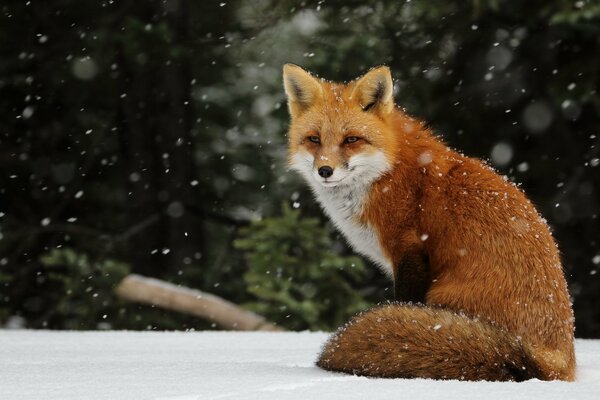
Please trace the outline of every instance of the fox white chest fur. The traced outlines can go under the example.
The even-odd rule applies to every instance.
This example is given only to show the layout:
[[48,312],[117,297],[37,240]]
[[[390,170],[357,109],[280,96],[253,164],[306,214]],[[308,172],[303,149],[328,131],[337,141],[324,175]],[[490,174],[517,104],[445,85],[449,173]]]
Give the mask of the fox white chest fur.
[[370,226],[362,224],[358,219],[363,210],[363,204],[369,188],[367,187],[351,186],[328,188],[320,186],[320,188],[318,183],[311,185],[318,200],[326,213],[334,224],[342,233],[355,251],[367,257],[381,268],[385,274],[392,275],[392,267],[390,262],[385,256],[380,244],[379,238],[376,232]]
[[[352,158],[348,164],[348,170],[361,173],[355,174],[342,174],[340,179],[343,183],[333,186],[325,186],[316,178],[313,165],[314,159],[311,154],[299,154],[293,157],[291,167],[302,174],[312,189],[315,196],[328,216],[337,228],[344,236],[354,250],[367,257],[381,268],[388,275],[392,276],[392,266],[382,249],[379,238],[375,230],[367,224],[361,223],[359,218],[363,212],[365,202],[373,182],[390,168],[384,156],[381,152],[368,156],[359,156]],[[334,173],[333,177],[338,178]]]

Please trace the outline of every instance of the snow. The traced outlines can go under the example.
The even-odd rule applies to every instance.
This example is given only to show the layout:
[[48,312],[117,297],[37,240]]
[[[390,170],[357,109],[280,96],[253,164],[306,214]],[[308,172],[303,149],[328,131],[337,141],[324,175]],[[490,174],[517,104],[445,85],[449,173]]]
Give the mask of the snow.
[[78,399],[159,399],[182,400],[229,399],[412,399],[479,399],[492,400],[545,399],[600,399],[600,340],[577,340],[578,382],[544,382],[535,380],[519,383],[473,382],[365,378],[327,372],[314,367],[314,359],[328,335],[324,333],[236,332],[85,332],[0,330],[0,400],[30,399],[59,400]]

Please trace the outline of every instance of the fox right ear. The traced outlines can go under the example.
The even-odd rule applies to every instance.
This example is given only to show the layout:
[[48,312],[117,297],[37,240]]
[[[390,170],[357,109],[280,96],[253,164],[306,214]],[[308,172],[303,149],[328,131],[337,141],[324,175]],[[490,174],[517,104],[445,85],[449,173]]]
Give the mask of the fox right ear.
[[299,116],[303,112],[307,110],[322,94],[322,87],[317,79],[297,65],[291,64],[284,64],[283,71],[284,87],[288,100],[288,105],[292,118]]
[[385,66],[382,66],[371,70],[356,81],[355,86],[352,93],[352,97],[355,97],[361,107],[366,111],[371,111],[387,113],[391,112],[394,106],[393,97],[393,82],[389,68]]

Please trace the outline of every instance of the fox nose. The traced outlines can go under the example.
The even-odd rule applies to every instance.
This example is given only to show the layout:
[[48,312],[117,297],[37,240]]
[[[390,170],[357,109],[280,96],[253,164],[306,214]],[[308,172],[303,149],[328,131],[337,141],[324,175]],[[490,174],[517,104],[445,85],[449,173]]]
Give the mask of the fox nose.
[[325,178],[329,178],[333,173],[333,168],[329,166],[323,166],[318,169],[318,173],[321,177]]

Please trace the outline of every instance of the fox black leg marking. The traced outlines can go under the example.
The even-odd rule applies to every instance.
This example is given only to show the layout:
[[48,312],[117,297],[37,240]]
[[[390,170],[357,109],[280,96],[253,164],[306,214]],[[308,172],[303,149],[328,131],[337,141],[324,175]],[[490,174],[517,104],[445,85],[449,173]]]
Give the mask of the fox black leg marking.
[[426,294],[429,288],[431,281],[431,276],[429,263],[425,255],[417,254],[405,257],[396,267],[394,278],[394,296],[396,301],[403,302],[424,303]]

